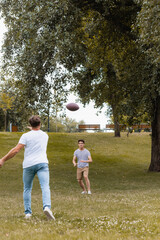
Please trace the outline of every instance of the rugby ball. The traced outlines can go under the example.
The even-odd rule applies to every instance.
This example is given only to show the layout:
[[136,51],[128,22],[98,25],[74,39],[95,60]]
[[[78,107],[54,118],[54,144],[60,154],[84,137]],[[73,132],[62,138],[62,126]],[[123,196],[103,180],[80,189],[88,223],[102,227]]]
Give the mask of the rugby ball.
[[74,103],[68,103],[66,106],[67,109],[71,111],[75,111],[79,109],[79,108],[78,104]]

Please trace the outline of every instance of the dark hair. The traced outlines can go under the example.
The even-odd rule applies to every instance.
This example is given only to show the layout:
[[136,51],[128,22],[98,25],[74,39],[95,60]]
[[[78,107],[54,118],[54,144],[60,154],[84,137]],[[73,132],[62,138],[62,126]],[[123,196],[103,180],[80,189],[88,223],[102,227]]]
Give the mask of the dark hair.
[[77,141],[79,142],[77,143],[81,142],[85,143],[86,142],[82,139],[81,139]]
[[39,116],[35,115],[34,115],[29,118],[29,122],[32,127],[36,127],[40,125],[41,121]]

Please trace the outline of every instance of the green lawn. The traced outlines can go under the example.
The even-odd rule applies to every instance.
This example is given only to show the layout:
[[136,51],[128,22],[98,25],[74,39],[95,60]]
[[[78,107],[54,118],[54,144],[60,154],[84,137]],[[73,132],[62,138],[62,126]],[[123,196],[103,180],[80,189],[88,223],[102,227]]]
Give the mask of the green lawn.
[[[15,158],[8,161],[0,171],[0,240],[8,239],[35,240],[33,239],[44,240],[58,239],[69,240],[76,240],[131,239],[160,239],[160,173],[147,173],[150,162],[150,158],[151,138],[149,134],[144,134],[134,133],[128,137],[123,133],[121,138],[114,138],[113,134],[101,133],[92,133],[60,134],[50,133],[49,136],[48,156],[50,164],[50,182],[52,197],[52,209],[56,218],[55,222],[47,221],[43,213],[42,208],[41,192],[37,177],[35,178],[32,195],[32,207],[33,215],[32,220],[24,220],[23,198],[22,169],[23,152],[19,153]],[[93,162],[90,166],[90,176],[92,195],[81,195],[81,190],[76,180],[76,170],[72,165],[72,158],[74,150],[77,148],[77,140],[83,138],[86,140],[86,148],[92,153]],[[17,143],[21,133],[0,133],[1,156],[7,153],[10,148],[14,147]]]

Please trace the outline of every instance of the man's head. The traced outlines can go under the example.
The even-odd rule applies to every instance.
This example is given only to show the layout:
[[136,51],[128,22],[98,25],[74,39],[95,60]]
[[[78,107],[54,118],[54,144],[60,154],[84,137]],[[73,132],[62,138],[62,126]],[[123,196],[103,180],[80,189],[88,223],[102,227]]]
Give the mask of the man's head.
[[81,140],[78,140],[78,143],[79,149],[83,149],[84,147],[85,141],[83,139],[79,139]]
[[35,115],[34,115],[29,118],[29,122],[31,126],[31,127],[35,128],[39,126],[40,126],[41,121],[39,116]]

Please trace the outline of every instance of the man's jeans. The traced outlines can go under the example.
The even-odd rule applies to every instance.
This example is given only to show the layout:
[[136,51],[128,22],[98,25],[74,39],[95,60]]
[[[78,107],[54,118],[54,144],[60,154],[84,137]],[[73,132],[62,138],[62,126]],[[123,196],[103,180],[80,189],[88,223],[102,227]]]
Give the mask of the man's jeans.
[[50,208],[51,208],[51,200],[49,182],[49,171],[48,164],[46,163],[41,163],[30,167],[26,168],[23,169],[23,177],[24,189],[23,196],[24,202],[25,214],[30,213],[32,213],[31,208],[31,194],[33,183],[34,176],[37,174],[40,184],[42,190],[43,206],[43,210],[46,206]]

